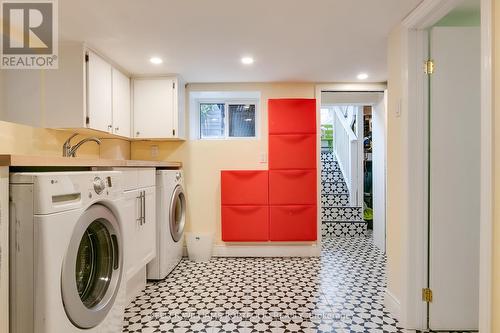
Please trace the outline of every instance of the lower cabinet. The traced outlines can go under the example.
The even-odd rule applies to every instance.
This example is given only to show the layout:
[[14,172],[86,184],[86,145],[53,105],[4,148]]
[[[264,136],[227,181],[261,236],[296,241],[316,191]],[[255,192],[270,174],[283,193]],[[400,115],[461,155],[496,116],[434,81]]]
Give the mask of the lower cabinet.
[[221,216],[222,222],[222,240],[227,242],[234,241],[267,241],[269,238],[269,206],[222,206]]
[[272,241],[315,241],[317,238],[317,209],[315,205],[290,205],[286,206],[270,206],[270,216],[269,239]]
[[122,231],[124,247],[124,278],[126,282],[126,298],[129,304],[137,296],[146,285],[146,266],[156,255],[156,188],[155,184],[156,172],[155,168],[114,168],[114,170],[123,172],[123,213],[120,217],[122,224]]
[[149,187],[145,188],[140,188],[124,192],[126,210],[129,214],[121,218],[125,222],[123,227],[124,231],[125,266],[127,279],[131,278],[139,271],[147,265],[156,255],[156,226],[155,193],[155,187]]

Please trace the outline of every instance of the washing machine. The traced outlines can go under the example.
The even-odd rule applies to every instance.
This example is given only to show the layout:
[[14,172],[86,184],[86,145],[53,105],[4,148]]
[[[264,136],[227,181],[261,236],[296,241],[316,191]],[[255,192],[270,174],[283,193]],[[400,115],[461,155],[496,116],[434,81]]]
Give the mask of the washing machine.
[[125,290],[123,282],[123,252],[121,204],[123,200],[121,185],[121,173],[116,171],[98,172],[78,172],[12,173],[10,177],[10,200],[11,264],[10,268],[11,316],[11,333],[116,333],[122,331],[125,301]]
[[156,247],[157,245],[156,257],[147,266],[147,279],[158,280],[163,279],[172,271],[182,258],[183,248],[183,238],[186,215],[186,197],[184,191],[184,178],[182,170],[156,170],[156,210],[157,235]]

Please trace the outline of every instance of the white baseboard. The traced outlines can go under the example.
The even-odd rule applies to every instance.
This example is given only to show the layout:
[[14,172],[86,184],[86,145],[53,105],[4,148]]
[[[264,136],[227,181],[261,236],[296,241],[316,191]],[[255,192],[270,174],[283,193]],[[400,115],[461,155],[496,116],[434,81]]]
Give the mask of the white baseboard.
[[[250,245],[228,244],[226,245],[214,245],[213,250],[213,256],[218,257],[319,257],[322,248],[317,244],[280,245]],[[187,248],[183,247],[183,255],[187,257]]]
[[390,313],[396,320],[401,321],[401,305],[399,300],[387,289],[385,289],[384,296],[384,305],[386,308]]

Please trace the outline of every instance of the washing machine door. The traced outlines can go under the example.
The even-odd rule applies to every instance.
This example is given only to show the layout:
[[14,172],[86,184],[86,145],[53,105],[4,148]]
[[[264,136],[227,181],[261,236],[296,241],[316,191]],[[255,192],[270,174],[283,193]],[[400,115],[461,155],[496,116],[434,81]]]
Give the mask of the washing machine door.
[[183,189],[181,185],[177,185],[172,195],[170,207],[170,217],[169,219],[171,236],[174,241],[177,242],[181,239],[184,231],[185,221],[186,201]]
[[123,249],[119,223],[112,212],[106,206],[95,204],[87,209],[81,216],[75,228],[63,262],[61,281],[62,296],[65,310],[68,317],[73,324],[79,328],[86,329],[93,328],[102,322],[113,306],[121,282],[122,274]]

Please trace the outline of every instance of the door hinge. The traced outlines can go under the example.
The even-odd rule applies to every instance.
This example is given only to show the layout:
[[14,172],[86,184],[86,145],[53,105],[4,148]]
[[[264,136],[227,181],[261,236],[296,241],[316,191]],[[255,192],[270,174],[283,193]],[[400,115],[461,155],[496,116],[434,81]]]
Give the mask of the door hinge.
[[175,89],[175,82],[173,82],[173,89]]
[[86,125],[88,126],[90,122],[90,119],[87,115],[85,122],[86,120]]
[[89,56],[87,52],[85,55],[85,62],[89,62]]
[[175,136],[175,129],[173,129],[173,136]]
[[422,301],[429,303],[431,303],[433,299],[433,294],[431,289],[429,288],[422,288]]
[[424,70],[425,74],[430,75],[432,75],[434,73],[435,69],[435,65],[433,60],[432,59],[428,59],[430,60],[425,61],[424,66]]

